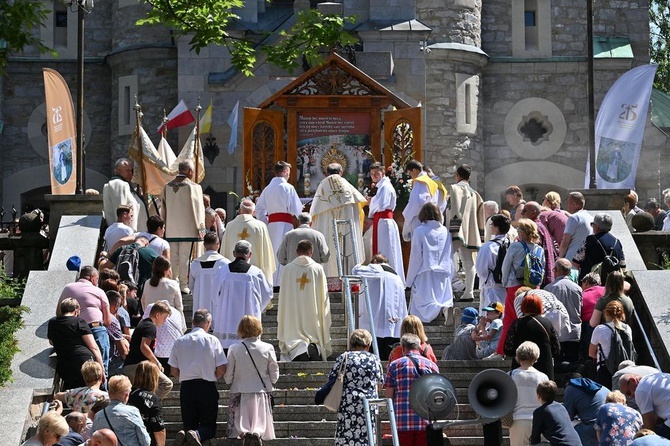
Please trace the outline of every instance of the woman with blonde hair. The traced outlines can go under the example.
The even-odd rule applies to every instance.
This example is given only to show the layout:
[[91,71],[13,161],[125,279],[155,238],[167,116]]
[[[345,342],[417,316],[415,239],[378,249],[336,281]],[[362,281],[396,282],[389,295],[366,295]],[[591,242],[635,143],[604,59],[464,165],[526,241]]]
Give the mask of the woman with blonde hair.
[[567,222],[570,215],[567,211],[561,209],[561,198],[559,194],[553,190],[544,195],[542,202],[543,208],[538,218],[542,222],[549,232],[553,240],[560,246]]
[[277,382],[279,375],[279,369],[274,348],[271,344],[261,341],[260,337],[263,331],[261,321],[253,315],[244,315],[238,325],[237,332],[240,342],[232,345],[228,350],[227,357],[228,363],[224,378],[226,383],[231,384],[229,397],[228,424],[228,438],[242,438],[245,445],[261,444],[261,441],[276,439],[273,423],[273,416],[271,402],[271,393],[273,389],[273,384]]
[[378,389],[383,383],[384,376],[380,359],[368,351],[372,342],[372,335],[365,329],[355,329],[349,339],[349,350],[337,358],[329,374],[329,380],[334,380],[338,375],[341,367],[344,367],[343,393],[337,417],[337,425],[334,444],[338,446],[359,446],[368,445],[368,440],[363,403],[364,398],[374,399],[378,397]]
[[[419,318],[413,315],[408,315],[402,320],[401,327],[400,337],[408,333],[417,335],[421,341],[421,355],[437,364],[437,359],[430,344],[426,342],[428,339],[425,333],[423,324]],[[402,352],[402,348],[399,344],[394,347],[389,356],[388,361],[389,363],[403,356]]]
[[64,417],[63,417],[55,410],[49,410],[45,415],[41,417],[39,421],[36,435],[26,440],[21,446],[53,446],[58,444],[61,438],[69,433],[69,427]]
[[141,299],[142,307],[146,309],[149,304],[162,300],[166,300],[171,306],[175,308],[181,313],[184,320],[182,297],[178,281],[172,279],[172,273],[170,260],[163,256],[159,256],[153,261],[151,278],[145,282]]
[[136,407],[139,411],[146,429],[151,438],[151,446],[165,446],[166,438],[166,433],[162,410],[162,405],[160,400],[155,393],[159,382],[160,371],[157,365],[145,360],[139,363],[132,381],[132,389],[127,404]]
[[85,414],[89,412],[94,405],[100,401],[108,398],[107,392],[99,390],[104,378],[104,374],[102,366],[97,362],[93,360],[88,360],[81,366],[81,374],[86,386],[67,390],[63,392],[59,392],[54,395],[54,398],[61,401],[74,411],[80,412]]
[[626,405],[626,398],[624,394],[619,391],[613,391],[608,394],[604,404],[598,409],[594,426],[596,431],[596,435],[601,445],[628,445],[632,443],[634,438],[638,438],[636,434],[642,427],[643,421],[641,414],[636,410]]
[[[606,305],[604,313],[606,322],[597,326],[594,330],[591,339],[591,343],[589,347],[589,355],[596,363],[597,370],[596,381],[604,386],[611,385],[612,379],[612,373],[606,365],[607,359],[612,351],[613,346],[611,344],[613,330],[618,330],[621,337],[627,336],[632,345],[632,329],[625,323],[626,318],[622,304],[619,301],[613,300]],[[629,358],[634,360],[636,358]]]
[[523,218],[518,221],[517,229],[519,241],[510,244],[504,259],[502,267],[502,284],[506,289],[506,295],[504,307],[508,309],[503,316],[503,327],[497,350],[497,354],[504,354],[505,337],[516,316],[513,310],[517,290],[524,285],[524,266],[526,255],[529,252],[537,256],[541,261],[543,271],[545,261],[543,248],[538,244],[540,239],[536,223],[529,219]]

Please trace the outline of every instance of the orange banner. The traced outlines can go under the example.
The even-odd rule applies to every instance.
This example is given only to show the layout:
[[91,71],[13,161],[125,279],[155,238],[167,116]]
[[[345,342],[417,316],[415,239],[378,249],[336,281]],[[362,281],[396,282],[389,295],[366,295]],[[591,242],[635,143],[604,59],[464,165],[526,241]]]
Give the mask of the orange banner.
[[74,109],[70,91],[65,80],[57,71],[47,68],[43,68],[43,72],[45,87],[47,126],[52,194],[74,194],[76,186],[76,137]]

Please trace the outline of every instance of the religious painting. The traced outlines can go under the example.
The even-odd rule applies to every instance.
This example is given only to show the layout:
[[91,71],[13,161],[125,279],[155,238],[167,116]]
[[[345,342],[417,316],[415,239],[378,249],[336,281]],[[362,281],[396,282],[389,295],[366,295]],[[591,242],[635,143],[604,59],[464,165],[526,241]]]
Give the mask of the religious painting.
[[51,147],[52,155],[52,165],[53,177],[59,184],[63,185],[67,183],[71,176],[73,169],[72,139],[67,139]]
[[622,141],[604,137],[601,137],[597,158],[597,170],[601,178],[611,183],[619,183],[626,179],[632,172],[632,163],[629,161],[634,159],[636,148],[636,144],[631,142]]
[[297,151],[297,191],[302,196],[309,196],[313,194],[321,180],[327,176],[327,166],[331,163],[340,163],[343,168],[343,177],[360,190],[370,185],[369,167],[372,161],[369,154],[370,150],[371,119],[370,113],[342,112],[303,112],[298,114]]

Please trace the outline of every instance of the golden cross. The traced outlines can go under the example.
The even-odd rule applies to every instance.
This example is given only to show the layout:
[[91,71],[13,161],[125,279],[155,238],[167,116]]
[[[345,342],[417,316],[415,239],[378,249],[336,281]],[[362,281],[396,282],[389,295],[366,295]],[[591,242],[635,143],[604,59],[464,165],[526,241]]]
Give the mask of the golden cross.
[[311,280],[307,278],[307,277],[306,273],[303,273],[301,277],[298,279],[295,280],[297,281],[295,282],[300,283],[300,289],[301,291],[304,290],[305,285],[312,282],[311,281]]
[[248,231],[247,233],[247,228],[244,228],[242,232],[237,234],[239,240],[246,240],[249,236]]

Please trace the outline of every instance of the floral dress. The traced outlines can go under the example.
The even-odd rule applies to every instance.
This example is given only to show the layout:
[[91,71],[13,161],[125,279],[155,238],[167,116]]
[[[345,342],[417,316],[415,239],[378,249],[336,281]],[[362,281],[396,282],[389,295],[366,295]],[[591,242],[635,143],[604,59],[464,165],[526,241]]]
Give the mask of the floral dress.
[[377,357],[367,351],[350,351],[338,356],[328,378],[336,377],[343,361],[347,358],[343,384],[343,395],[338,414],[338,420],[334,445],[339,446],[368,446],[368,435],[363,402],[364,398],[378,398],[378,385],[383,382],[383,372],[381,363]]
[[606,403],[598,410],[594,428],[600,432],[601,436],[600,445],[627,446],[632,442],[637,431],[642,428],[642,418],[639,412],[625,405],[617,403]]

